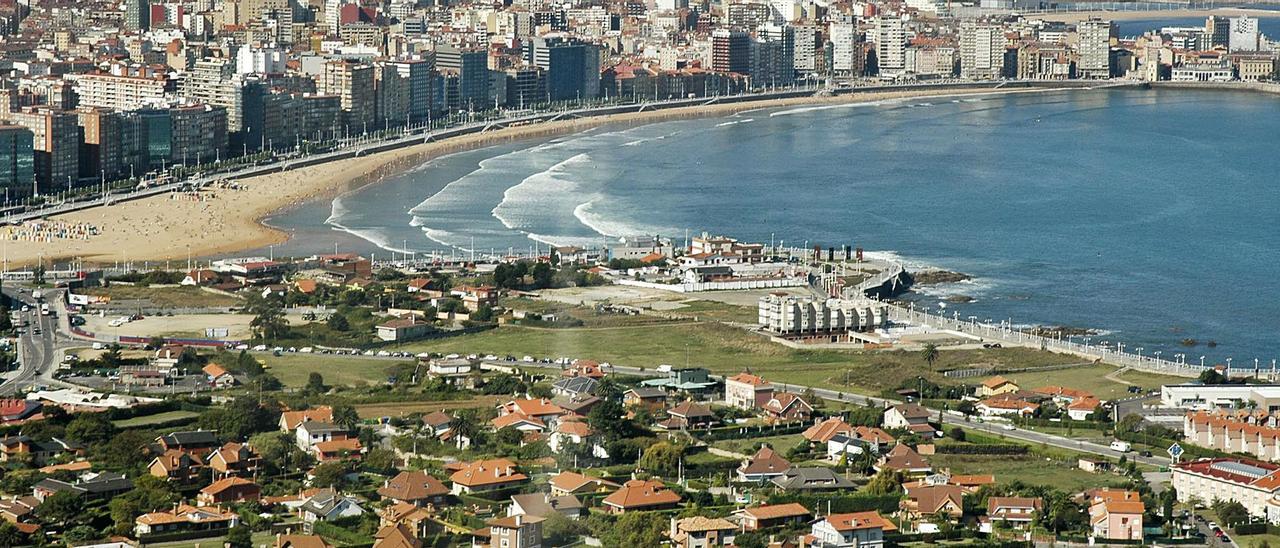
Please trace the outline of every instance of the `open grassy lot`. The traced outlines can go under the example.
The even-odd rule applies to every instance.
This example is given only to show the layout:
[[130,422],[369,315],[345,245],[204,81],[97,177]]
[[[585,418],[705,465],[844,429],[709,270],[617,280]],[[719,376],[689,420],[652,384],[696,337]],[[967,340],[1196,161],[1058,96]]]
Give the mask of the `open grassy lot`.
[[288,387],[301,387],[306,384],[309,373],[314,371],[321,373],[327,385],[353,385],[362,383],[379,384],[387,379],[387,370],[399,362],[414,362],[414,358],[406,358],[401,360],[373,359],[367,357],[341,356],[326,354],[287,354],[280,356],[268,356],[263,359],[268,370]]
[[1231,538],[1239,546],[1243,548],[1259,548],[1265,543],[1269,546],[1280,546],[1280,535],[1267,534],[1249,535],[1241,535],[1235,534],[1232,530]]
[[[1059,385],[1088,391],[1103,399],[1112,399],[1132,395],[1127,392],[1128,385],[1106,378],[1117,371],[1115,367],[1103,364],[1095,364],[1050,371],[1006,374],[1002,375],[1017,383],[1024,389],[1031,389],[1048,385]],[[1162,384],[1173,382],[1185,382],[1187,379],[1134,371],[1126,371],[1114,377],[1141,387],[1146,391],[1157,388]]]
[[367,419],[388,416],[401,416],[413,413],[430,413],[435,411],[482,407],[495,407],[505,398],[498,396],[478,396],[470,399],[424,402],[395,402],[364,404],[354,405],[355,409],[361,418]]
[[[587,358],[619,365],[652,368],[661,364],[705,366],[714,372],[733,374],[749,368],[755,373],[780,383],[844,388],[869,393],[899,386],[903,381],[921,376],[940,382],[953,383],[938,372],[945,369],[975,367],[1028,367],[1074,363],[1078,358],[1023,348],[944,350],[932,368],[915,352],[899,351],[823,350],[791,349],[740,329],[716,323],[583,329],[533,329],[507,325],[487,332],[446,339],[405,344],[399,348],[415,352],[428,351],[545,357]],[[1091,378],[1100,376],[1100,368],[1080,377]],[[1089,387],[1097,389],[1098,379]],[[1029,384],[1040,382],[1030,378]]]
[[239,306],[244,302],[237,297],[203,290],[199,288],[190,286],[174,287],[143,287],[114,284],[109,287],[90,288],[86,290],[89,294],[109,296],[113,301],[134,300],[145,300],[158,307],[222,307]]
[[965,455],[937,454],[926,457],[935,469],[949,468],[953,474],[993,474],[1000,484],[1016,481],[1031,485],[1042,485],[1074,492],[1108,483],[1112,479],[1118,484],[1123,483],[1123,478],[1086,472],[1077,468],[1074,461],[1064,461],[1033,454],[1023,455]]
[[780,453],[784,453],[799,444],[804,438],[799,434],[777,436],[769,436],[745,439],[723,440],[713,442],[711,446],[717,448],[744,454],[752,454],[755,447],[761,443],[765,443]]
[[199,413],[189,411],[175,410],[144,416],[135,417],[121,420],[113,421],[113,425],[118,428],[130,428],[163,425],[177,422],[198,417]]

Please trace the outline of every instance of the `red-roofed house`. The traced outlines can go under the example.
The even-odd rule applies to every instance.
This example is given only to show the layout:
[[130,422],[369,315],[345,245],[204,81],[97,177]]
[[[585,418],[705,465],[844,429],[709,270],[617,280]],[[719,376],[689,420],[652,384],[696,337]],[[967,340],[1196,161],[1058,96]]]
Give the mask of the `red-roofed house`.
[[773,388],[771,384],[758,376],[744,372],[725,379],[725,403],[729,406],[751,410],[762,408],[773,396]]
[[247,479],[236,477],[228,477],[217,481],[201,489],[196,499],[199,506],[214,506],[231,503],[257,501],[260,497],[261,488],[255,483]]
[[880,548],[884,546],[884,533],[898,530],[894,524],[875,511],[850,513],[832,514],[812,525],[810,535],[802,537],[803,545],[807,548],[846,547],[869,548]]
[[518,471],[514,463],[506,458],[501,458],[459,463],[446,468],[454,470],[449,478],[453,482],[452,493],[456,494],[481,492],[498,490],[516,486],[528,481],[529,477]]
[[675,507],[681,502],[681,497],[673,491],[667,488],[662,482],[655,479],[644,480],[637,479],[626,482],[616,491],[601,501],[609,513],[620,514],[631,511],[644,511],[670,509]]

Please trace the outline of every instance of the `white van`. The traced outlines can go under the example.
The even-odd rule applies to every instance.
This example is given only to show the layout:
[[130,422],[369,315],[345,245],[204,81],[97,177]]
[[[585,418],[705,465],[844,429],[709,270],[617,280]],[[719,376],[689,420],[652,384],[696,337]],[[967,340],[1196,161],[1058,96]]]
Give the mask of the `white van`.
[[1131,444],[1127,442],[1117,440],[1110,443],[1110,449],[1123,453],[1131,451]]

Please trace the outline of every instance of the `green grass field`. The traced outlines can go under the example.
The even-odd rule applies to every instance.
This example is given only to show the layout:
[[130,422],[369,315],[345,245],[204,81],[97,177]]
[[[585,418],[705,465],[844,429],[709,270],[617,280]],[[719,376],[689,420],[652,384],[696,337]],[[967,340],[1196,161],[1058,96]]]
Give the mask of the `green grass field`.
[[[804,438],[798,434],[778,436],[767,436],[747,439],[723,440],[713,442],[711,446],[717,448],[744,454],[751,454],[759,443],[766,443],[778,452],[783,454],[800,443]],[[764,433],[767,434],[767,428]]]
[[[823,350],[791,349],[735,327],[714,323],[585,329],[533,329],[509,326],[478,334],[407,344],[399,348],[416,352],[426,351],[546,357],[586,358],[619,365],[652,368],[662,364],[704,366],[717,373],[733,374],[749,368],[755,373],[778,382],[811,386],[842,387],[852,391],[875,393],[921,375],[938,382],[954,383],[937,372],[945,369],[977,367],[1034,367],[1078,362],[1078,358],[1024,348],[945,350],[931,369],[916,352],[898,351]],[[1099,375],[1099,369],[1080,376],[1091,379]],[[1089,386],[1096,389],[1098,380]]]
[[[1048,385],[1056,385],[1089,391],[1099,398],[1112,399],[1130,395],[1127,391],[1128,386],[1105,378],[1116,371],[1115,367],[1103,364],[1095,364],[1057,370],[1038,372],[1015,373],[1002,375],[1018,384],[1022,389],[1032,389]],[[1182,382],[1186,379],[1134,371],[1126,371],[1117,378],[1142,387],[1146,390],[1157,388],[1162,384],[1173,382]]]
[[193,419],[199,416],[199,413],[189,411],[178,410],[159,413],[151,415],[135,417],[113,421],[113,425],[118,428],[132,428],[163,425],[180,422],[189,419]]
[[1110,479],[1114,479],[1116,483],[1123,483],[1123,478],[1086,472],[1077,468],[1074,461],[1067,462],[1032,454],[1022,456],[1000,455],[963,455],[937,454],[926,457],[935,469],[949,468],[953,474],[993,474],[999,484],[1004,484],[1016,481],[1031,485],[1042,485],[1072,492],[1107,484]]
[[263,359],[269,372],[276,376],[284,385],[291,387],[300,387],[306,384],[309,373],[314,371],[321,373],[327,385],[352,385],[362,383],[378,384],[385,381],[387,377],[386,371],[397,363],[414,362],[414,358],[406,358],[401,361],[349,356],[341,356],[322,354],[289,354],[280,356],[270,356]]

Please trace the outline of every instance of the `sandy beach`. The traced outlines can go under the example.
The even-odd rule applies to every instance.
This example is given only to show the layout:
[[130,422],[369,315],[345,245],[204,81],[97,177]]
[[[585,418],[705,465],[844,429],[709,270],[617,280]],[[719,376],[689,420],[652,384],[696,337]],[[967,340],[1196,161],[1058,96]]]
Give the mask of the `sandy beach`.
[[260,248],[285,241],[289,235],[261,224],[261,220],[278,211],[316,199],[331,197],[411,168],[435,156],[521,139],[567,134],[606,124],[642,124],[695,116],[719,116],[752,109],[809,104],[863,102],[922,96],[1025,93],[1046,92],[1046,88],[992,91],[988,89],[867,93],[827,97],[760,101],[632,113],[523,126],[408,147],[361,158],[344,160],[237,181],[241,189],[209,189],[197,198],[185,195],[165,195],[76,212],[52,218],[54,222],[92,226],[97,234],[83,238],[40,241],[4,241],[4,255],[9,267],[45,262],[78,259],[86,263],[109,264],[131,261],[138,270],[146,267],[146,262],[186,261],[188,257],[207,257]]
[[1033,19],[1074,23],[1094,17],[1115,21],[1128,20],[1167,19],[1195,17],[1196,18],[1206,18],[1211,15],[1231,17],[1246,16],[1261,18],[1280,17],[1280,10],[1267,10],[1240,8],[1219,8],[1210,10],[1190,10],[1186,9],[1170,10],[1128,11],[1090,11],[1036,14],[1027,16]]

